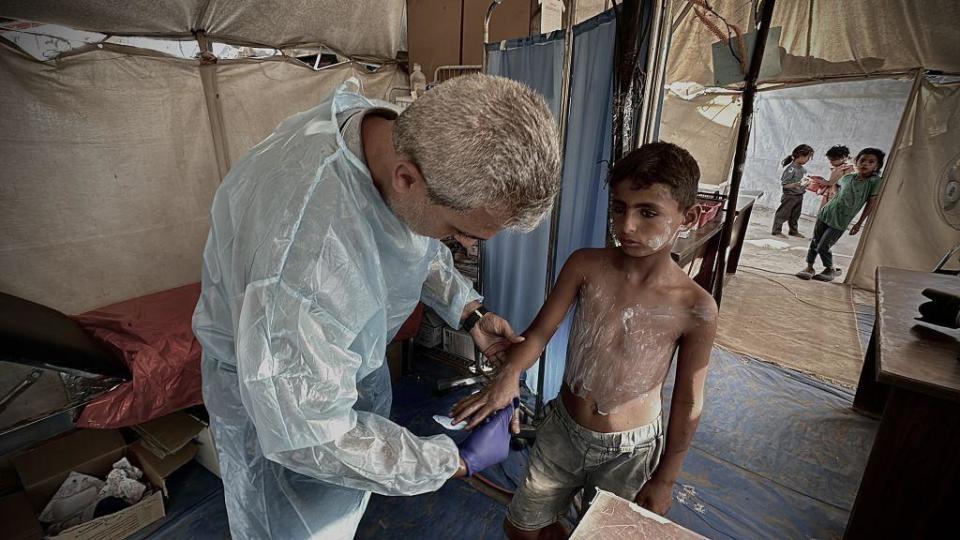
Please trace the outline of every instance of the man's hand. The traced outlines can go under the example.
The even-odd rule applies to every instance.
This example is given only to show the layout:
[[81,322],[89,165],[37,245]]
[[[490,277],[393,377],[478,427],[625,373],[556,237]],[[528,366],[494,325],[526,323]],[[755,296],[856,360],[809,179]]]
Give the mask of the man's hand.
[[[469,418],[468,429],[473,429],[491,414],[505,407],[512,402],[514,398],[519,397],[519,380],[520,374],[515,370],[505,366],[490,384],[485,387],[479,392],[465,398],[456,404],[451,413],[454,425]],[[515,418],[511,423],[511,429],[515,434],[519,432],[519,421]]]
[[859,223],[855,223],[857,224],[854,224],[850,231],[849,235],[856,235],[861,229],[861,224]]
[[635,500],[636,503],[644,508],[664,517],[672,505],[672,494],[673,482],[659,481],[655,478],[651,478],[641,489]]
[[463,441],[458,445],[461,459],[466,468],[466,473],[471,476],[490,466],[500,462],[508,457],[510,448],[510,441],[509,426],[514,416],[514,411],[520,400],[516,400],[495,414],[485,423],[475,430]]
[[453,479],[459,478],[463,478],[461,477],[467,476],[468,472],[467,467],[461,456],[458,460],[458,468],[452,477]]
[[470,333],[481,352],[492,362],[497,365],[501,365],[505,358],[505,352],[514,344],[522,342],[525,338],[517,335],[507,321],[494,313],[488,311],[473,328]]

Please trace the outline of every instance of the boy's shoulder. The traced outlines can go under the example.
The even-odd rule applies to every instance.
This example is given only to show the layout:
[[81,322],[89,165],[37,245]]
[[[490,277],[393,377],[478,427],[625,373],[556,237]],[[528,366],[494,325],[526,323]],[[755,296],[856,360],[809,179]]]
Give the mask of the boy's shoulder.
[[707,320],[715,320],[718,314],[718,308],[715,300],[712,295],[698,284],[677,266],[680,271],[675,280],[678,302],[680,306],[689,310],[699,318]]
[[567,264],[582,266],[587,266],[608,261],[617,254],[616,248],[605,248],[581,248],[573,252],[569,258]]

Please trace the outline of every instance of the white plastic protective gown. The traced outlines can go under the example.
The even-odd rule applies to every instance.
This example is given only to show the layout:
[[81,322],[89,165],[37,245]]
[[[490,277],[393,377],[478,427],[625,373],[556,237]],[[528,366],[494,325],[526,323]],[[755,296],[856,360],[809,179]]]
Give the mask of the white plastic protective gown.
[[459,453],[453,441],[446,436],[418,437],[388,419],[391,399],[390,375],[384,360],[385,348],[420,299],[438,312],[451,326],[458,327],[465,304],[480,297],[454,268],[450,251],[438,241],[417,235],[397,219],[380,196],[362,159],[348,151],[337,123],[346,111],[391,106],[348,92],[349,80],[325,103],[289,118],[234,166],[216,193],[212,210],[212,226],[204,254],[202,294],[194,316],[193,329],[203,348],[204,397],[218,451],[232,536],[238,538],[352,538],[371,492],[390,495],[413,495],[438,489],[457,470]]

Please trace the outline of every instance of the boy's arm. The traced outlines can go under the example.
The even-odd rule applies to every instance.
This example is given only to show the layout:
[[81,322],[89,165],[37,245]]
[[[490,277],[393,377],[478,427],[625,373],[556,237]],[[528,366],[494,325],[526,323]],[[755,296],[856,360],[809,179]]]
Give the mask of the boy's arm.
[[523,333],[524,341],[514,345],[508,351],[495,379],[481,391],[462,400],[456,404],[451,414],[456,424],[467,418],[471,418],[468,427],[472,429],[489,415],[504,407],[515,397],[519,395],[519,377],[536,362],[569,310],[575,299],[584,277],[585,252],[578,251],[571,255],[561,271],[555,287],[530,327]]
[[670,404],[670,412],[665,449],[660,462],[649,480],[637,495],[636,503],[660,515],[665,515],[672,502],[672,488],[679,474],[698,425],[703,407],[705,379],[716,328],[717,308],[712,298],[704,292],[704,296],[697,304],[697,323],[680,338],[675,384]]

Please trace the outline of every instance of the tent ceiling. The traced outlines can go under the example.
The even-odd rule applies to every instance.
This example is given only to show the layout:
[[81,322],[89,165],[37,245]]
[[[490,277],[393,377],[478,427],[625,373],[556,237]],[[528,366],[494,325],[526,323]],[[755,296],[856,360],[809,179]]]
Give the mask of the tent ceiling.
[[[826,78],[906,71],[918,68],[954,73],[960,72],[960,41],[957,37],[957,29],[960,24],[960,3],[955,0],[926,0],[920,3],[913,0],[778,0],[773,15],[773,27],[783,27],[780,42],[782,74],[764,78],[765,82],[809,81]],[[720,39],[694,13],[695,8],[684,0],[673,0],[674,28],[668,64],[668,82],[688,81],[714,87],[711,46]],[[749,29],[756,0],[710,1],[712,8],[731,25],[744,32]],[[718,18],[708,17],[721,33],[729,30]]]
[[71,2],[56,0],[6,0],[0,4],[0,17],[42,23],[57,24],[77,29],[117,35],[188,37],[198,30],[202,30],[211,38],[239,44],[262,45],[280,48],[290,46],[323,44],[345,55],[393,59],[400,47],[405,28],[405,0],[358,0],[349,2],[332,0],[251,0],[240,2],[228,0],[78,0]]

